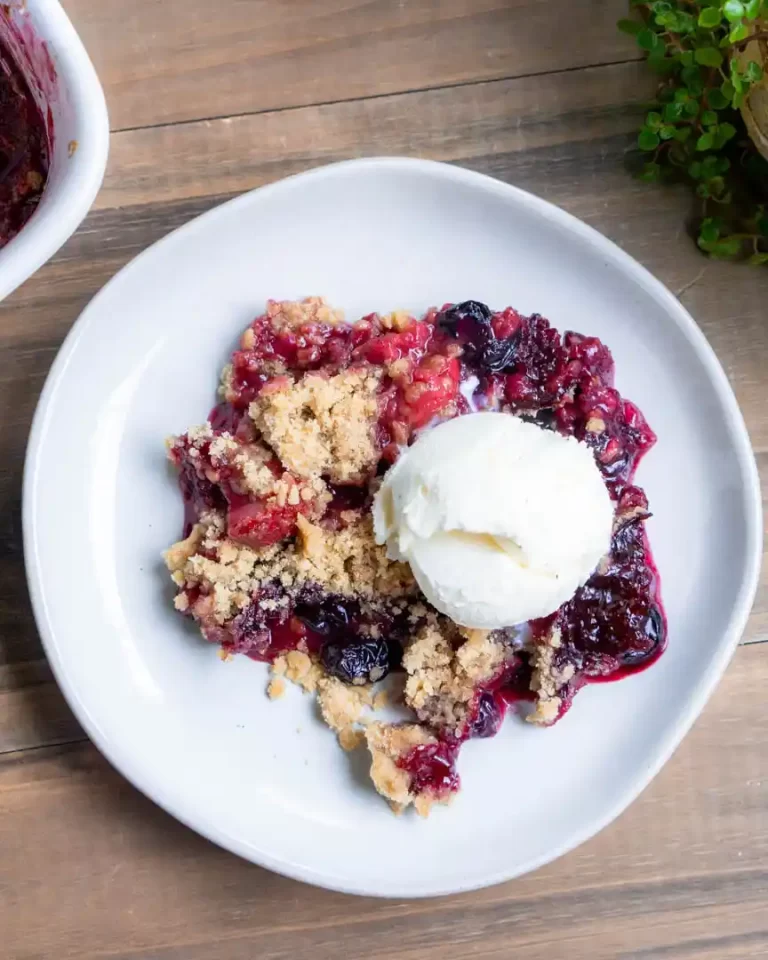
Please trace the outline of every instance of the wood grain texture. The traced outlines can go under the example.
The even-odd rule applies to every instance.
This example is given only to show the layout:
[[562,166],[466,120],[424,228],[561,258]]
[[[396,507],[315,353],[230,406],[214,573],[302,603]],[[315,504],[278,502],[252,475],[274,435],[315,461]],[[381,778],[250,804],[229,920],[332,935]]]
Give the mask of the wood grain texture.
[[157,0],[66,0],[66,7],[85,42],[105,86],[113,129],[223,116],[357,98],[606,63],[638,57],[633,41],[615,31],[615,21],[626,12],[624,0],[389,0],[184,0],[183,4]]
[[20,494],[24,446],[38,393],[60,342],[90,297],[135,254],[173,229],[234,194],[330,160],[385,154],[425,156],[462,164],[531,190],[566,208],[615,240],[676,292],[700,323],[732,380],[757,452],[765,499],[768,489],[766,273],[703,261],[684,231],[689,195],[639,185],[625,173],[625,155],[652,80],[614,26],[625,0],[366,0],[131,0],[64,0],[105,82],[114,133],[105,185],[88,220],[56,257],[0,307],[0,762],[0,959],[119,958],[134,960],[330,960],[342,955],[398,960],[458,960],[465,957],[537,960],[739,960],[768,956],[768,722],[763,706],[768,675],[768,608],[768,565],[742,648],[692,734],[644,796],[611,828],[561,861],[515,883],[466,896],[412,903],[355,900],[302,886],[247,865],[199,839],[138,794],[89,746],[51,677],[29,609],[22,565]]
[[745,960],[768,953],[768,768],[765,751],[768,721],[763,705],[768,676],[768,644],[741,648],[712,701],[674,759],[641,798],[610,828],[560,861],[520,880],[481,892],[436,900],[407,902],[355,899],[310,888],[262,871],[223,852],[182,827],[131,788],[87,743],[0,756],[0,955],[18,960],[57,958],[150,960],[336,960],[340,956],[406,960],[460,960],[469,956],[491,960],[620,960]]

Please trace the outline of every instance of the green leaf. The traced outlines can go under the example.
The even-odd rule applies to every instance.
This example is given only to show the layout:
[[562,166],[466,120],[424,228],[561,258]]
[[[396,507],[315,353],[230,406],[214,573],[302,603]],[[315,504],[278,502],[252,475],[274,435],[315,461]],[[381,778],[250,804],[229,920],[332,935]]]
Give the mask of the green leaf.
[[725,80],[720,86],[720,90],[723,96],[727,102],[731,102],[733,98],[735,91],[733,83],[729,80]]
[[669,140],[673,138],[675,134],[675,127],[672,125],[665,124],[660,127],[659,134],[661,140]]
[[708,185],[705,183],[700,183],[697,185],[696,192],[697,196],[703,199],[709,199],[711,195]]
[[676,140],[680,142],[684,142],[688,140],[692,133],[692,128],[689,126],[685,126],[676,129],[674,136]]
[[718,26],[721,21],[721,12],[713,7],[707,7],[700,12],[698,19],[698,25],[706,29],[710,29]]
[[679,103],[667,103],[664,109],[663,116],[664,121],[668,123],[674,123],[682,118],[684,111],[683,104]]
[[740,93],[743,89],[743,79],[738,65],[735,61],[731,61],[730,68],[730,77],[731,83],[734,89],[735,93]]
[[663,42],[656,32],[646,27],[640,30],[636,37],[638,45],[643,49],[649,51],[653,50],[663,45]]
[[723,109],[728,105],[729,101],[721,91],[722,90],[716,88],[707,92],[707,101],[710,107],[714,110],[719,110]]
[[700,95],[703,89],[703,83],[702,72],[699,66],[693,65],[694,66],[683,67],[681,71],[681,78],[687,86],[690,94],[695,96]]
[[722,177],[717,176],[712,178],[707,182],[711,195],[715,197],[720,197],[725,189],[725,183]]
[[768,263],[768,253],[755,253],[749,257],[747,262],[752,265],[760,265]]
[[688,161],[688,150],[681,144],[673,141],[667,154],[667,158],[671,164],[678,167],[682,167],[686,165]]
[[657,130],[661,125],[662,121],[662,117],[660,113],[652,111],[647,114],[645,121],[645,126],[652,130]]
[[639,179],[645,182],[658,182],[661,176],[661,168],[659,164],[654,162],[645,164],[639,176]]
[[723,5],[723,13],[730,22],[739,21],[745,14],[745,8],[741,0],[727,0]]
[[740,109],[744,102],[745,98],[745,93],[740,90],[734,96],[733,101],[733,105],[735,109]]
[[684,105],[684,110],[685,114],[689,116],[694,117],[698,114],[699,110],[699,105],[698,101],[694,100],[688,100]]
[[742,251],[742,241],[736,237],[725,237],[716,242],[709,251],[714,258],[723,259],[728,259],[739,255]]
[[645,128],[640,131],[638,138],[638,147],[644,151],[652,151],[656,149],[660,142],[659,136],[654,132]]
[[739,43],[747,37],[749,32],[747,26],[742,22],[738,22],[729,33],[729,39],[730,43]]
[[718,223],[712,218],[705,218],[702,222],[699,235],[702,240],[707,243],[712,243],[718,240],[720,233],[720,229]]
[[718,149],[720,149],[730,140],[736,135],[737,129],[731,124],[726,122],[717,126],[716,141]]
[[751,20],[759,16],[763,6],[763,0],[748,0],[745,4],[745,15]]
[[687,67],[693,66],[694,62],[694,58],[693,51],[689,50],[685,50],[679,54],[679,59],[682,66]]
[[759,82],[763,76],[763,68],[756,62],[751,60],[747,65],[745,71],[745,75],[748,80],[753,83]]
[[715,47],[709,46],[697,49],[694,55],[697,63],[707,66],[718,67],[722,63],[723,57],[722,53]]
[[643,24],[639,21],[628,19],[620,19],[617,24],[618,29],[623,32],[632,36],[637,36],[643,28]]
[[693,161],[688,168],[688,172],[691,177],[696,180],[701,178],[702,172],[702,163],[699,161]]
[[708,132],[699,136],[696,142],[696,149],[699,151],[706,151],[712,148],[714,144],[714,135]]
[[701,114],[700,120],[701,124],[705,126],[709,126],[716,125],[718,120],[717,114],[712,110],[704,110]]

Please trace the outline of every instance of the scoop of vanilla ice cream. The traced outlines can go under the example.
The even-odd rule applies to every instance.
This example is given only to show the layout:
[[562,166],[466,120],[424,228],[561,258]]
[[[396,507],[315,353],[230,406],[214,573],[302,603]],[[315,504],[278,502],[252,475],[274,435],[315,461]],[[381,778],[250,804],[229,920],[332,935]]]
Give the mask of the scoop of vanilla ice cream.
[[496,629],[554,613],[589,577],[610,547],[613,506],[589,447],[572,437],[565,437],[504,413],[480,412],[457,417],[424,432],[387,473],[373,504],[374,529],[377,542],[386,545],[390,559],[408,562],[421,589],[432,605],[457,623],[471,628]]

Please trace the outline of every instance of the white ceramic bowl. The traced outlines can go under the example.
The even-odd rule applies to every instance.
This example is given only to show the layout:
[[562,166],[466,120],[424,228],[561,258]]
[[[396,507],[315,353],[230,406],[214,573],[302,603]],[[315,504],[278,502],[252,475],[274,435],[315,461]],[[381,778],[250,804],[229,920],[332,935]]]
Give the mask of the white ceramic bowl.
[[[760,490],[748,436],[725,374],[695,323],[673,295],[615,245],[566,213],[520,190],[472,172],[424,161],[381,159],[336,164],[246,194],[185,225],[142,254],[111,281],[78,319],[51,370],[36,414],[27,454],[23,512],[25,557],[35,614],[55,676],[86,732],[119,770],[166,809],[210,839],[262,865],[311,882],[351,892],[395,896],[422,896],[460,891],[508,879],[560,855],[604,827],[644,788],[688,730],[724,670],[744,626],[757,583],[762,541]],[[586,687],[559,725],[542,731],[511,716],[495,739],[468,742],[459,761],[464,788],[453,804],[421,822],[415,815],[395,818],[367,781],[363,754],[344,754],[308,699],[293,687],[275,704],[265,698],[266,667],[240,656],[224,662],[172,608],[170,582],[159,553],[180,534],[183,510],[175,476],[165,460],[163,438],[202,420],[214,402],[217,376],[239,334],[270,297],[293,297],[322,293],[353,317],[398,306],[421,312],[431,304],[472,298],[545,314],[557,327],[601,336],[614,352],[618,388],[642,408],[659,439],[638,470],[654,513],[648,531],[662,578],[670,647],[652,668],[620,682]]]
[[92,64],[75,30],[57,0],[17,0],[0,8],[0,42],[9,49],[25,77],[52,132],[51,161],[48,180],[38,209],[16,237],[0,251],[0,301],[16,288],[56,252],[74,231],[88,212],[103,179],[108,150],[109,126],[104,94]]

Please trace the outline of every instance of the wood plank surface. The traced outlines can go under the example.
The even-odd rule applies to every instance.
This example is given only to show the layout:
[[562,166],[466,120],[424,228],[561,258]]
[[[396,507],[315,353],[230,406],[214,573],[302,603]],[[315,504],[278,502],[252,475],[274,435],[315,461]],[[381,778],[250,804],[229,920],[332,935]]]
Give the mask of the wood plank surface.
[[768,568],[740,651],[700,722],[656,782],[613,827],[561,861],[513,884],[466,896],[414,903],[357,900],[311,889],[251,867],[206,843],[162,813],[114,773],[87,742],[52,679],[30,613],[24,581],[19,510],[23,454],[34,406],[56,349],[89,298],[123,265],[156,239],[228,197],[320,163],[357,156],[401,154],[456,162],[531,190],[566,208],[615,240],[676,292],[701,325],[729,375],[746,418],[768,494],[768,322],[765,308],[768,273],[704,261],[684,232],[691,201],[685,192],[649,188],[630,179],[624,160],[653,81],[614,27],[625,0],[222,0],[215,5],[198,0],[64,0],[104,80],[114,132],[105,185],[84,225],[49,264],[0,306],[0,625],[0,959],[123,957],[135,960],[223,960],[360,956],[416,960],[466,957],[598,960],[732,960],[768,956],[768,723],[763,706],[768,669],[768,592]]
[[0,756],[0,954],[18,960],[120,958],[126,960],[336,960],[340,957],[409,960],[511,960],[620,960],[746,960],[768,952],[768,716],[763,706],[768,677],[768,645],[742,647],[706,711],[673,760],[640,799],[607,830],[563,859],[529,876],[492,889],[454,897],[411,902],[358,899],[318,890],[269,874],[222,851],[185,829],[135,791],[87,743]]
[[626,12],[624,0],[344,0],[187,0],[182,3],[163,0],[66,0],[65,6],[84,40],[106,89],[113,129],[223,116],[530,74],[638,58],[633,41],[616,31],[614,22]]

